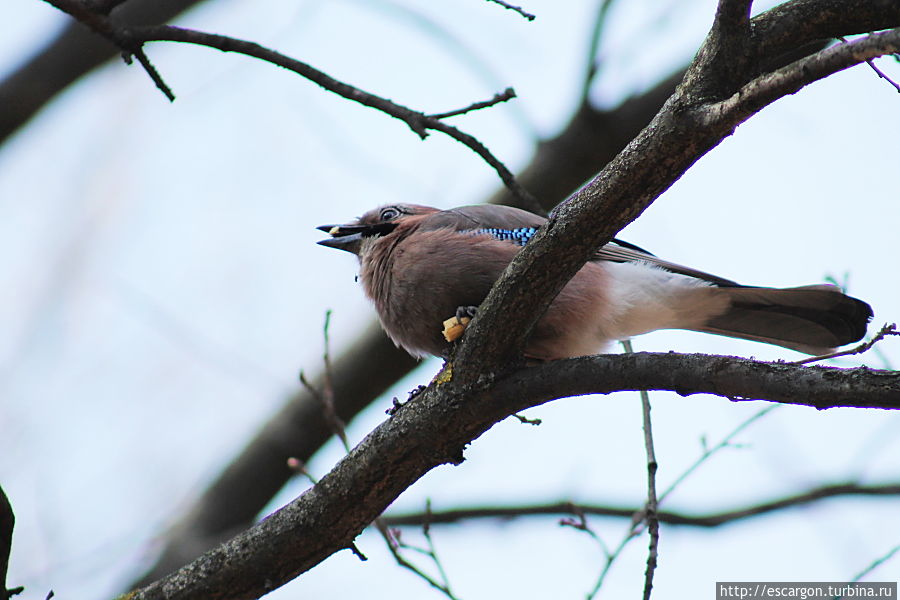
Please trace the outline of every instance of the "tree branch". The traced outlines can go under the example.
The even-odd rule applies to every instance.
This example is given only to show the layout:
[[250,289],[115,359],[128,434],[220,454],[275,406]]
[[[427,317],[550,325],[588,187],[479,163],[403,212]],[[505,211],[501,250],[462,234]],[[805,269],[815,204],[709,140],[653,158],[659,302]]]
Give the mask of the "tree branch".
[[900,372],[870,369],[866,367],[847,369],[832,367],[809,367],[797,370],[794,364],[779,362],[759,362],[749,359],[699,354],[652,353],[643,352],[627,355],[598,355],[547,363],[518,371],[496,383],[495,392],[502,395],[526,394],[529,399],[515,410],[520,411],[545,401],[570,396],[632,390],[669,390],[684,396],[702,393],[719,395],[735,401],[760,400],[823,409],[841,407],[900,409]]
[[490,2],[494,3],[507,9],[515,12],[519,14],[524,18],[529,21],[533,21],[536,17],[536,16],[523,10],[521,7],[510,4],[502,0],[487,0]]
[[883,325],[879,332],[869,340],[849,349],[842,350],[819,356],[815,356],[793,362],[793,364],[802,365],[833,358],[860,354],[866,352],[873,347],[887,336],[900,336],[900,331],[897,331],[896,324],[892,323]]
[[305,63],[282,54],[253,42],[220,35],[166,25],[132,28],[127,31],[127,38],[139,44],[157,41],[172,41],[204,46],[226,52],[234,52],[255,58],[289,70],[315,83],[324,89],[352,101],[377,110],[403,122],[422,139],[426,138],[429,130],[439,131],[470,148],[492,167],[517,200],[516,206],[540,213],[540,206],[534,197],[516,182],[515,178],[505,165],[498,159],[477,138],[441,121],[441,115],[431,116],[370,93],[340,81]]
[[[776,60],[779,56],[819,40],[832,40],[842,36],[867,33],[897,27],[900,22],[900,4],[892,0],[792,0],[778,5],[751,20],[751,40],[761,60],[766,61]],[[763,72],[767,70],[763,62]]]
[[106,13],[113,7],[105,3],[99,7],[99,11],[95,11],[91,4],[77,0],[44,0],[49,4],[66,13],[108,39],[123,51],[123,58],[128,65],[132,63],[131,57],[135,56],[155,85],[170,101],[174,101],[175,97],[171,89],[163,80],[144,52],[141,43],[136,41],[121,33],[119,28],[111,21]]
[[[900,408],[900,373],[859,368],[849,370],[767,363],[724,357],[641,353],[630,355],[610,355],[558,361],[520,371],[491,385],[484,380],[476,385],[461,385],[453,380],[430,386],[373,431],[312,488],[262,522],[176,572],[132,594],[131,599],[168,598],[253,598],[279,587],[341,549],[349,548],[355,537],[413,482],[439,464],[463,462],[462,449],[499,421],[516,412],[571,393],[605,392],[622,389],[670,389],[681,394],[714,393],[735,398],[756,398],[814,406],[852,406]],[[570,377],[575,382],[567,389],[551,389]]]
[[774,72],[763,75],[747,83],[734,95],[721,102],[713,104],[699,114],[698,125],[702,127],[717,128],[722,126],[735,127],[769,104],[782,97],[795,93],[807,85],[840,71],[880,56],[900,52],[900,28],[870,35],[846,44],[836,45],[794,62]]
[[517,97],[515,90],[512,88],[507,88],[501,93],[495,94],[495,96],[489,100],[474,103],[467,107],[446,112],[427,115],[433,119],[443,119],[451,117],[458,116],[477,110],[493,106],[500,103],[508,101]]
[[585,74],[583,80],[581,92],[581,101],[583,104],[588,102],[589,94],[593,83],[600,69],[600,62],[597,55],[600,43],[610,10],[615,0],[601,0],[595,14],[591,31],[588,48]]
[[692,87],[692,93],[696,96],[708,97],[734,91],[755,59],[755,53],[750,50],[750,12],[753,0],[719,0],[712,28],[697,55],[685,78],[685,84]]
[[[813,488],[803,492],[734,509],[706,514],[688,514],[680,512],[662,510],[658,512],[659,522],[667,525],[706,528],[714,528],[782,510],[800,507],[827,499],[841,497],[875,497],[900,495],[900,483],[873,485],[864,485],[853,483],[837,483]],[[382,517],[383,522],[391,527],[422,526],[426,519],[432,525],[446,525],[475,520],[492,519],[510,520],[523,517],[558,515],[577,515],[582,514],[627,519],[632,519],[641,509],[637,507],[620,507],[605,505],[588,505],[570,502],[555,502],[542,504],[518,506],[487,506],[434,511],[429,514],[421,513],[388,514]]]
[[15,522],[15,516],[11,505],[2,487],[0,487],[0,600],[8,600],[11,596],[23,591],[20,587],[10,591],[6,586],[6,578],[8,570],[12,542],[12,538]]
[[[115,48],[90,33],[79,23],[71,23],[33,57],[27,61],[0,84],[0,104],[5,108],[0,113],[0,141],[4,140],[33,116],[56,95],[77,79],[115,56]],[[751,26],[753,43],[761,57],[778,57],[815,41],[880,30],[895,26],[900,19],[900,7],[892,0],[795,0],[782,4],[753,19]],[[90,5],[94,11],[106,15],[114,6],[113,16],[117,23],[163,23],[197,4],[199,0],[95,0]],[[549,209],[554,203],[540,193],[536,193]],[[595,168],[577,181],[575,186],[599,169]],[[535,189],[533,183],[526,181],[525,188]]]
[[[3,109],[0,113],[0,143],[5,140],[26,123],[42,108],[58,94],[79,78],[117,55],[117,49],[79,23],[72,21],[63,28],[55,38],[0,83],[0,105]],[[95,12],[107,15],[114,7],[113,16],[118,23],[154,23],[165,22],[200,2],[200,0],[130,0],[126,3],[122,0],[96,0],[93,4]]]
[[900,41],[900,30],[893,30],[845,45],[830,48],[749,83],[736,94],[719,103],[707,104],[707,98],[721,96],[731,83],[717,90],[705,86],[699,95],[689,83],[706,69],[706,54],[699,54],[678,90],[649,125],[601,172],[555,211],[529,244],[519,252],[483,302],[452,357],[453,364],[478,365],[470,373],[456,368],[473,382],[488,372],[499,372],[521,363],[521,351],[533,327],[557,293],[594,253],[597,248],[610,241],[621,228],[635,219],[697,160],[718,144],[751,115],[777,99],[837,71],[880,55],[896,52]]
[[649,537],[648,557],[646,564],[643,600],[650,600],[653,584],[654,574],[658,564],[659,530],[658,503],[656,484],[656,475],[658,468],[658,464],[655,453],[652,434],[651,407],[648,392],[641,390],[644,435],[647,458],[648,484],[648,491],[644,514]]
[[168,25],[119,27],[105,14],[91,10],[82,0],[43,0],[83,23],[125,52],[125,57],[135,55],[155,84],[172,101],[175,96],[143,52],[143,47],[147,42],[163,41],[182,42],[245,55],[289,70],[344,98],[374,109],[402,121],[424,141],[430,130],[439,131],[468,147],[485,160],[495,171],[517,200],[516,206],[540,213],[540,205],[535,198],[516,182],[512,173],[487,147],[473,136],[445,123],[438,117],[430,116],[340,81],[305,63],[250,41]]

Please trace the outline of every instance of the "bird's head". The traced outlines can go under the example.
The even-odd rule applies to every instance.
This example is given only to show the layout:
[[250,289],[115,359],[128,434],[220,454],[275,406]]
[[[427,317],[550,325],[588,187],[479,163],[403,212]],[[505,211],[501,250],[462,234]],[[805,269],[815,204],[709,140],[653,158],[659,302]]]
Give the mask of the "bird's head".
[[438,211],[433,208],[419,205],[403,204],[384,205],[369,211],[351,223],[340,225],[324,225],[316,227],[321,231],[329,233],[331,237],[317,242],[321,245],[343,250],[359,255],[363,248],[365,242],[369,240],[373,241],[391,235],[396,230],[412,226],[421,219],[418,218]]

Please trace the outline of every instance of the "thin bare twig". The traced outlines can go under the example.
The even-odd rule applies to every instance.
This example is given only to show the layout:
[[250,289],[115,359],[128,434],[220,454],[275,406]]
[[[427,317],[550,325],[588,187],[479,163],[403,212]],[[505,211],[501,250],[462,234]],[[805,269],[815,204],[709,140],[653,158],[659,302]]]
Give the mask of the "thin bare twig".
[[526,424],[534,426],[538,426],[542,424],[542,420],[538,418],[534,419],[530,419],[522,415],[518,414],[511,415],[518,420],[522,424]]
[[899,84],[893,80],[876,66],[873,60],[869,58],[866,62],[879,77],[885,80],[894,87],[897,92],[900,93],[900,84]]
[[[381,517],[374,520],[375,527],[379,531],[392,555],[400,566],[409,570],[446,595],[451,600],[457,600],[450,589],[446,575],[434,549],[429,529],[430,522],[426,519],[423,528],[429,547],[427,551],[404,543],[400,540],[399,531],[393,533]],[[326,312],[323,327],[324,350],[323,354],[324,372],[324,390],[320,391],[308,381],[303,372],[300,373],[300,381],[310,394],[321,402],[323,415],[329,428],[341,441],[345,450],[349,455],[351,448],[345,430],[345,424],[336,413],[330,355],[330,323],[332,312],[329,308]],[[443,579],[443,584],[434,579],[404,557],[400,551],[405,548],[413,549],[429,556],[435,564]],[[287,465],[296,472],[305,476],[316,486],[317,480],[307,470],[305,464],[297,458],[290,458]],[[358,548],[354,542],[347,546],[361,561],[369,560]],[[427,515],[431,513],[430,499],[426,506]]]
[[538,201],[518,183],[511,171],[476,138],[440,120],[342,82],[307,64],[255,43],[225,36],[165,25],[134,28],[129,31],[130,35],[142,43],[154,41],[174,41],[209,47],[225,52],[234,52],[262,60],[294,72],[315,83],[325,89],[347,99],[380,111],[403,122],[422,139],[426,139],[429,130],[439,131],[470,148],[491,166],[514,196],[520,201],[521,207],[540,214],[541,210]]
[[156,86],[167,98],[171,102],[175,102],[175,96],[173,91],[163,79],[158,71],[146,55],[142,47],[137,47],[131,53],[127,52],[123,52],[123,59],[128,65],[132,64],[131,56],[136,57],[138,61],[142,66]]
[[[865,61],[873,71],[881,78],[885,80],[894,87],[897,92],[900,93],[900,84],[894,81],[887,75],[876,66],[873,59],[869,59]],[[837,37],[844,44],[848,43],[846,38],[842,37]],[[900,55],[895,54],[895,59],[900,61]]]
[[[510,520],[527,517],[559,515],[574,515],[578,520],[565,519],[563,524],[578,529],[588,531],[586,519],[588,515],[601,517],[633,519],[642,509],[593,504],[578,504],[571,502],[551,502],[551,503],[516,506],[488,506],[451,509],[428,514],[415,513],[387,515],[382,518],[389,527],[420,526],[427,519],[431,526],[454,524],[469,520],[488,519]],[[823,500],[846,496],[855,497],[900,496],[900,482],[869,485],[841,482],[820,486],[798,493],[741,507],[713,513],[701,514],[688,514],[674,511],[660,510],[657,515],[660,522],[672,526],[714,528],[734,523],[742,520],[802,506]]]
[[136,57],[155,85],[167,98],[171,102],[175,100],[174,94],[144,52],[142,43],[130,39],[108,19],[108,14],[120,1],[85,3],[78,0],[44,0],[49,4],[66,13],[108,39],[123,51],[122,57],[126,64],[132,64],[132,56]]
[[[428,550],[409,545],[402,541],[400,535],[400,530],[392,530],[384,523],[383,519],[377,519],[374,524],[387,543],[388,548],[398,565],[412,572],[425,581],[432,587],[441,592],[451,600],[458,600],[450,588],[445,572],[436,554],[430,536],[430,532],[425,534],[429,544]],[[409,549],[430,556],[444,581],[440,582],[417,567],[403,556],[401,549]],[[423,531],[428,531],[427,527],[423,525]],[[431,510],[429,504],[427,510]]]
[[[299,377],[302,384],[312,396],[318,400],[322,407],[322,413],[329,428],[340,440],[347,454],[351,449],[346,433],[345,423],[337,414],[335,407],[333,381],[330,357],[330,342],[329,331],[332,312],[329,308],[325,314],[323,329],[324,348],[323,352],[324,374],[324,390],[321,392],[306,379],[305,374],[301,371]],[[306,469],[306,465],[299,459],[293,457],[288,459],[288,465],[292,470],[305,476],[316,486],[319,481]],[[368,561],[367,556],[360,551],[355,542],[351,542],[347,547],[360,561]]]
[[289,457],[286,462],[289,469],[293,472],[306,478],[314,485],[318,484],[318,479],[316,478],[307,470],[306,465],[303,461],[295,457]]
[[588,524],[586,514],[579,505],[570,504],[570,510],[566,511],[572,513],[577,519],[564,518],[559,521],[559,526],[568,527],[584,532],[597,542],[607,560],[612,554],[603,540]]
[[529,21],[533,21],[536,17],[536,16],[523,10],[521,7],[512,5],[502,0],[487,0],[510,10],[519,13],[521,16]]
[[631,523],[627,532],[615,549],[610,552],[607,550],[605,564],[593,588],[587,595],[587,600],[591,600],[596,597],[604,582],[614,562],[622,552],[629,542],[640,534],[645,512],[643,508],[633,512],[631,516]]
[[[226,52],[234,52],[262,60],[294,72],[330,91],[347,99],[380,111],[403,122],[424,141],[430,130],[439,131],[470,148],[492,167],[523,208],[542,215],[542,210],[538,201],[518,183],[510,170],[476,138],[444,123],[440,119],[409,108],[340,81],[307,64],[250,41],[167,25],[118,27],[103,12],[94,12],[77,0],[44,0],[88,26],[124,51],[125,56],[134,55],[147,71],[154,83],[172,101],[175,96],[143,53],[144,44],[155,41],[172,41],[204,46]],[[474,110],[469,106],[464,112]]]
[[[649,537],[649,546],[643,594],[643,600],[650,600],[653,584],[653,578],[658,561],[659,531],[658,504],[656,485],[656,475],[658,468],[658,463],[656,458],[652,433],[651,410],[649,395],[645,389],[639,392],[641,398],[644,439],[647,459],[648,489],[644,518],[647,525]],[[633,354],[633,348],[630,340],[623,340],[622,344],[626,354]]]
[[493,106],[500,103],[510,100],[517,97],[515,90],[509,86],[503,92],[496,94],[490,100],[473,103],[467,107],[447,112],[428,115],[429,119],[443,119],[468,113],[477,110]]
[[601,61],[598,59],[597,54],[609,11],[615,0],[601,0],[600,4],[596,12],[591,32],[589,47],[587,57],[587,65],[582,87],[581,101],[583,105],[587,101],[591,87],[599,71]]
[[346,425],[336,412],[334,390],[332,367],[330,356],[330,339],[329,332],[332,309],[326,310],[323,326],[323,338],[324,348],[323,352],[324,382],[324,387],[322,397],[325,414],[325,418],[341,440],[346,452],[350,452],[350,446],[346,434]]
[[[458,600],[451,589],[448,576],[438,555],[431,534],[431,500],[426,499],[426,508],[422,522],[422,532],[428,544],[428,548],[421,548],[407,543],[401,540],[401,530],[391,529],[381,516],[373,522],[387,544],[388,548],[398,565],[411,571],[430,585],[441,592],[451,600]],[[402,553],[403,549],[411,550],[427,556],[432,562],[440,575],[441,581],[433,578],[407,559]]]
[[299,379],[304,388],[322,405],[322,413],[327,423],[329,428],[340,440],[345,450],[349,453],[350,447],[345,431],[343,423],[336,413],[334,407],[334,403],[328,398],[328,394],[320,391],[306,378],[305,374],[302,370],[299,375]]
[[719,451],[727,447],[733,446],[731,440],[738,434],[755,422],[779,407],[779,405],[771,405],[764,408],[743,421],[716,444],[708,448],[704,443],[704,450],[698,458],[673,481],[670,485],[659,497],[659,502],[662,503],[683,481],[712,456]]
[[897,545],[881,557],[875,560],[869,565],[853,577],[850,581],[851,583],[860,581],[864,577],[873,571],[878,567],[889,560],[900,551],[900,545]]
[[475,137],[463,132],[456,128],[447,124],[440,120],[435,119],[428,122],[428,128],[440,131],[462,143],[474,151],[491,166],[495,169],[503,182],[520,203],[520,207],[536,214],[544,215],[545,212],[538,200],[523,187],[518,182],[505,165],[501,162]]
[[[777,405],[772,405],[757,413],[741,423],[716,445],[710,448],[705,448],[701,456],[680,475],[672,483],[657,499],[657,508],[672,491],[713,454],[730,445],[730,440],[749,425],[777,407]],[[615,550],[607,559],[606,563],[594,587],[588,596],[589,600],[598,593],[614,561],[630,541],[641,533],[640,524],[644,522],[650,523],[646,516],[648,506],[632,514],[632,522],[629,530]],[[645,594],[648,592],[645,575]],[[659,514],[657,514],[657,527],[659,520]],[[648,555],[648,571],[650,558]]]
[[[613,552],[607,552],[605,564],[594,586],[587,596],[588,600],[594,598],[601,588],[614,562],[628,543],[643,532],[642,523],[646,524],[649,537],[649,547],[643,593],[644,600],[649,600],[652,590],[653,579],[658,560],[659,528],[658,501],[656,487],[656,475],[658,468],[653,441],[649,397],[647,391],[640,391],[645,448],[647,457],[647,469],[648,485],[647,500],[643,508],[632,513],[629,530]],[[630,340],[622,340],[622,345],[626,354],[634,354]]]
[[855,347],[850,349],[804,359],[792,362],[791,364],[802,365],[838,357],[860,354],[867,351],[887,336],[900,336],[900,331],[897,331],[897,326],[894,322],[890,324],[885,324],[872,339],[862,343]]

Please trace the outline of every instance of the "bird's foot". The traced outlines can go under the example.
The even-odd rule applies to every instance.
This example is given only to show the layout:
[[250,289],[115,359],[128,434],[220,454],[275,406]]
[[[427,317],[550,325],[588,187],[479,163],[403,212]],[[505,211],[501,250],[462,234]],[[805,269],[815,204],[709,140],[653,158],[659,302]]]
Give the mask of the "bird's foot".
[[458,306],[456,312],[456,318],[461,321],[464,318],[473,319],[476,315],[478,310],[478,306]]
[[443,336],[448,342],[452,342],[460,338],[468,324],[477,312],[477,306],[461,306],[456,309],[456,314],[443,322]]

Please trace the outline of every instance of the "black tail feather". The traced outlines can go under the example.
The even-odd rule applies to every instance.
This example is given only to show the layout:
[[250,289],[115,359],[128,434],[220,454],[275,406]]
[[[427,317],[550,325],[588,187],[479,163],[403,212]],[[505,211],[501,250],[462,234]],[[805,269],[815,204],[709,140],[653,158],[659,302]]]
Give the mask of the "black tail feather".
[[742,287],[721,289],[731,297],[731,308],[723,314],[709,320],[700,331],[769,343],[811,354],[825,354],[840,346],[858,341],[865,335],[868,323],[874,314],[867,303],[844,294],[836,286],[816,285],[781,289]]

